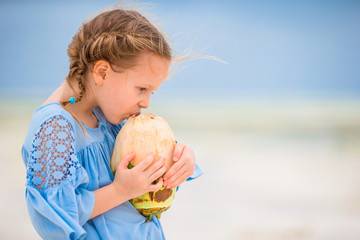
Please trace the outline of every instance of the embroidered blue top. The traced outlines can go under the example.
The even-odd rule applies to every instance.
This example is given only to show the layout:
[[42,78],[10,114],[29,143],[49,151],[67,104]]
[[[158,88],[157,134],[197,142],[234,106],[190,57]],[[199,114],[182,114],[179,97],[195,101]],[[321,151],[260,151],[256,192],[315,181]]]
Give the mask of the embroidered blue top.
[[[150,222],[145,222],[146,218],[141,215],[128,201],[96,217],[89,220],[93,209],[95,200],[93,191],[111,183],[114,178],[110,168],[110,161],[116,137],[123,124],[115,125],[108,122],[99,108],[95,108],[93,112],[98,119],[98,127],[94,129],[90,128],[83,124],[86,130],[86,138],[80,125],[71,114],[61,107],[59,103],[54,102],[37,108],[32,118],[26,138],[22,148],[22,157],[27,169],[26,194],[26,200],[29,214],[33,225],[42,238],[49,239],[165,239],[159,219],[154,216]],[[194,179],[203,173],[196,164],[195,172],[188,180]]]

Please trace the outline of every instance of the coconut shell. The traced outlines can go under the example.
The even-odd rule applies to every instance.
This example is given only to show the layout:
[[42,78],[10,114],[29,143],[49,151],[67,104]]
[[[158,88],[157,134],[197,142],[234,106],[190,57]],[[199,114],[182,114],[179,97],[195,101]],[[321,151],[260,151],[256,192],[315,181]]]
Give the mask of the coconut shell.
[[[173,164],[172,156],[175,146],[175,141],[174,134],[165,120],[161,117],[150,114],[143,114],[136,117],[130,117],[117,136],[111,161],[111,170],[115,173],[117,167],[125,155],[135,152],[136,154],[134,159],[129,163],[133,166],[135,166],[143,160],[152,152],[156,154],[156,156],[152,164],[160,158],[160,156],[164,157],[167,164],[167,171]],[[150,221],[153,215],[160,218],[161,214],[169,208],[173,202],[176,191],[176,188],[172,189],[166,189],[165,187],[161,187],[158,191],[146,193],[133,199],[129,200],[140,213],[147,218],[146,222]]]
[[111,160],[111,169],[114,173],[118,165],[125,155],[135,152],[135,158],[130,162],[132,166],[135,166],[143,160],[152,152],[156,154],[155,160],[152,164],[160,158],[160,156],[164,157],[167,165],[167,170],[174,164],[172,158],[175,145],[175,138],[173,133],[167,122],[161,117],[151,114],[142,114],[135,117],[133,116],[129,118],[122,128],[117,136]]

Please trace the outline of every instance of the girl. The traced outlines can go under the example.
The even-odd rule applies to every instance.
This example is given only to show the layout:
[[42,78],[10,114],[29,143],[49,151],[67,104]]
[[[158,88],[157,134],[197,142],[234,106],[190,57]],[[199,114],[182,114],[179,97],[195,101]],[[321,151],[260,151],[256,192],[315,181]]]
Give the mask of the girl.
[[118,167],[114,178],[110,168],[110,161],[116,136],[127,117],[140,114],[141,108],[148,108],[151,93],[160,87],[167,76],[172,59],[171,50],[161,33],[144,17],[135,11],[117,9],[100,14],[81,26],[69,45],[70,70],[65,82],[34,112],[22,150],[22,156],[27,169],[26,200],[32,223],[42,238],[49,239],[165,239],[159,220],[155,217],[149,222],[130,204],[128,200],[150,191],[157,191],[162,185],[170,189],[178,186],[186,180],[194,179],[200,175],[201,171],[194,162],[194,154],[190,147],[182,143],[177,143],[174,152],[174,164],[156,184],[151,183],[165,173],[166,167],[163,159],[151,165],[155,154],[149,154],[138,166],[127,170],[128,163],[134,158],[135,154],[127,155]]

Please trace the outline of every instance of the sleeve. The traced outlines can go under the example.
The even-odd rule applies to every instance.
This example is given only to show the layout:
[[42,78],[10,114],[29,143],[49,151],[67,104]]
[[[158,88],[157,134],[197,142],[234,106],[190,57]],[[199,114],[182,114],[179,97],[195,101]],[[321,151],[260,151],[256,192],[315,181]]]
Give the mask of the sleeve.
[[86,233],[82,226],[86,223],[92,212],[95,201],[94,193],[85,189],[89,181],[86,171],[81,165],[77,157],[75,150],[75,144],[74,133],[71,123],[61,116],[54,116],[42,123],[39,129],[35,134],[29,154],[27,168],[26,200],[32,224],[43,239],[85,239]]

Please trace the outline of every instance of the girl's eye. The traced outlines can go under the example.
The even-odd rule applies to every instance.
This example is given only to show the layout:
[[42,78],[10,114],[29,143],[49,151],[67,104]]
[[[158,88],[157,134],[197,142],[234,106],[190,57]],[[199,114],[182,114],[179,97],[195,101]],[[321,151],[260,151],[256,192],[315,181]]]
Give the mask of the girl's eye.
[[[147,88],[139,88],[139,91],[142,93],[147,91]],[[151,94],[154,94],[154,92],[151,92]]]

